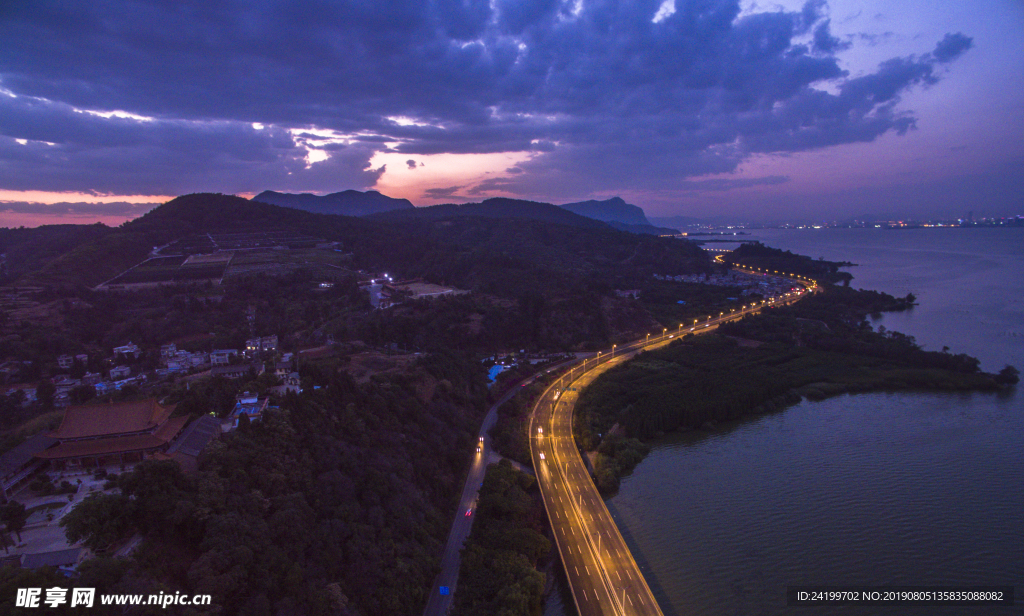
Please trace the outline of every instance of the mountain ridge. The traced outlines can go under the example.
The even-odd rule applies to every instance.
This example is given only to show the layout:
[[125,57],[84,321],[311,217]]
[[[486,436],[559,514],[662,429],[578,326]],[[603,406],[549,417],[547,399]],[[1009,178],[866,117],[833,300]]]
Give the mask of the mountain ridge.
[[398,209],[407,210],[415,207],[408,199],[393,198],[376,191],[361,192],[356,190],[347,190],[321,196],[310,193],[284,193],[266,190],[250,199],[253,201],[316,213],[355,216],[364,216]]

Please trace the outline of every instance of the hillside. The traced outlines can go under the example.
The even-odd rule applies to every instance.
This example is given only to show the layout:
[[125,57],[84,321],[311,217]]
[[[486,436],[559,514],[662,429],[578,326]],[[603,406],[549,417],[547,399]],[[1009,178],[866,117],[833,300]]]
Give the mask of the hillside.
[[114,229],[98,223],[91,225],[47,225],[34,228],[0,228],[0,285],[17,280],[20,276],[38,269],[59,256],[83,244],[97,240],[114,231]]
[[27,278],[38,284],[91,287],[110,279],[147,258],[154,249],[194,235],[263,231],[288,232],[341,243],[352,255],[354,268],[399,272],[404,277],[416,277],[507,297],[527,292],[555,291],[579,283],[630,284],[653,273],[672,274],[704,270],[708,265],[707,254],[690,242],[623,232],[549,204],[495,198],[479,204],[439,206],[389,212],[360,218],[317,214],[221,194],[196,194],[179,197],[91,242],[84,243],[46,264]]
[[253,201],[303,210],[315,213],[354,216],[362,216],[394,210],[411,209],[415,206],[406,199],[392,198],[375,191],[360,192],[353,189],[321,196],[307,193],[298,194],[282,193],[267,190],[253,197]]
[[317,237],[341,238],[336,236],[356,237],[367,228],[356,218],[333,216],[329,217],[252,201],[230,195],[200,193],[178,197],[90,242],[85,243],[51,261],[26,277],[27,282],[46,285],[75,286],[79,285],[94,286],[113,277],[145,259],[153,249],[197,233],[224,233],[266,230],[289,230]]

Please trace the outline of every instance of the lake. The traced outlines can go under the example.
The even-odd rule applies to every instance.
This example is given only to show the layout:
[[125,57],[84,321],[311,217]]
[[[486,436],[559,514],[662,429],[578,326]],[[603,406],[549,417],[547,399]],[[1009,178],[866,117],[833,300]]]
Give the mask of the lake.
[[[607,502],[666,614],[966,614],[1023,613],[1020,599],[1016,607],[952,607],[846,606],[786,607],[785,594],[788,585],[1015,585],[1020,593],[1024,576],[1024,395],[1015,390],[999,394],[876,393],[801,403],[782,412],[728,425],[714,432],[674,434],[653,443],[653,451],[622,484],[619,494]],[[921,305],[906,313],[886,314],[875,323],[913,336],[928,349],[966,353],[981,358],[983,370],[996,371],[1008,363],[1024,369],[1024,229],[822,229],[756,231],[748,238],[817,258],[855,262],[853,287],[881,290],[899,296],[913,292]],[[554,592],[544,611],[549,616],[572,612],[562,592]]]

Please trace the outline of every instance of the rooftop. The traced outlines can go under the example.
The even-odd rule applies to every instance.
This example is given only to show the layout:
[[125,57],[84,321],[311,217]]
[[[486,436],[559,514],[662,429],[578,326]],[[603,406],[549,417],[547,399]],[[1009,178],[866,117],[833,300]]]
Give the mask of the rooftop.
[[160,405],[154,398],[149,400],[72,406],[67,409],[60,427],[48,436],[61,440],[91,438],[150,431],[167,421],[174,407]]

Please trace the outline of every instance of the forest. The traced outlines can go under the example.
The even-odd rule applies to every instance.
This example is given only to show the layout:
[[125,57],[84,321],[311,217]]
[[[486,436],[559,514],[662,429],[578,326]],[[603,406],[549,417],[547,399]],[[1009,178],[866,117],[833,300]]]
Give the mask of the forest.
[[545,575],[536,569],[539,562],[549,557],[553,544],[545,537],[546,517],[534,477],[516,470],[506,459],[488,467],[479,495],[472,529],[463,549],[458,585],[453,604],[452,616],[526,616],[540,613],[545,587]]
[[[145,538],[131,565],[118,564],[99,588],[109,592],[155,592],[159,589],[212,594],[216,604],[195,614],[282,615],[349,614],[372,615],[419,614],[438,565],[437,556],[446,537],[471,451],[486,402],[485,374],[479,363],[460,353],[427,355],[410,372],[357,385],[343,372],[330,372],[330,382],[318,390],[288,395],[277,410],[268,412],[261,422],[243,426],[206,449],[195,476],[185,476],[175,463],[148,461],[116,479],[121,494],[91,497],[62,520],[70,537],[100,549],[137,531]],[[21,571],[6,568],[0,574],[0,587],[6,587]],[[0,596],[0,609],[15,596],[13,592]]]
[[822,259],[815,260],[807,256],[769,247],[759,242],[747,242],[741,244],[734,250],[726,255],[725,263],[738,265],[805,276],[817,281],[821,284],[839,284],[848,285],[854,275],[839,269],[853,264],[846,262],[833,262]]

